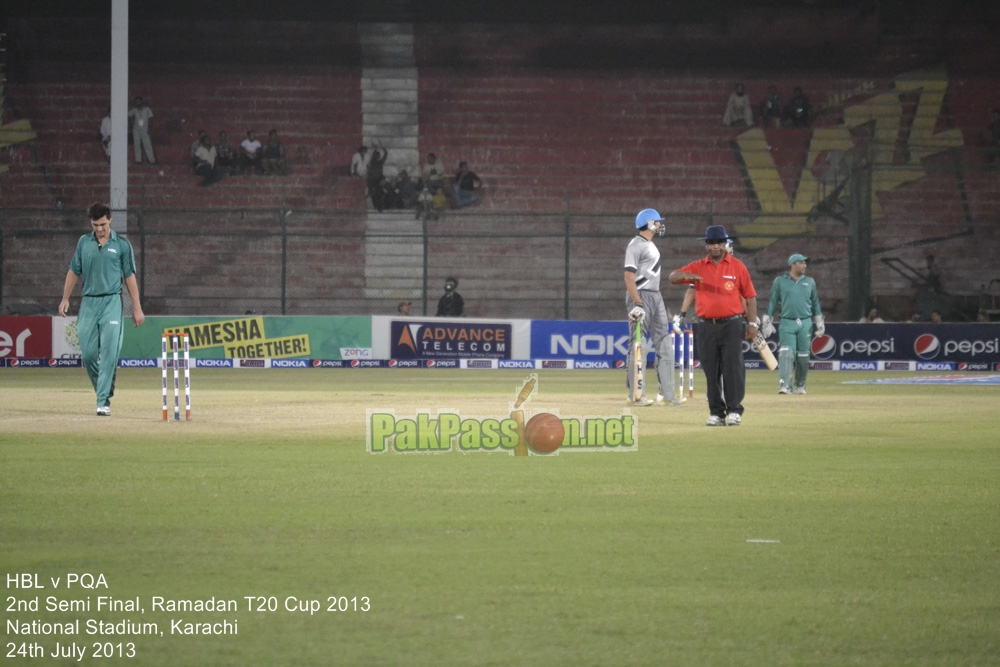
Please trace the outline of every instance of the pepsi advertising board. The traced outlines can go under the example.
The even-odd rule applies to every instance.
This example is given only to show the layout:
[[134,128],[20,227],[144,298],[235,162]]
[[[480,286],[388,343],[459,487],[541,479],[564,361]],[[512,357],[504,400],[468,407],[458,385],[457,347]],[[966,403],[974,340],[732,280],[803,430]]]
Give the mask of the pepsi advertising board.
[[[940,324],[922,323],[875,324],[852,323],[848,324],[827,323],[825,335],[813,339],[811,346],[811,360],[815,362],[839,361],[841,370],[855,369],[860,370],[871,369],[871,362],[880,361],[902,362],[915,361],[921,366],[916,370],[926,370],[956,368],[962,363],[967,370],[988,370],[1000,361],[1000,323],[944,323]],[[744,345],[746,359],[760,359],[754,350]],[[767,342],[776,352],[778,337],[776,333]]]

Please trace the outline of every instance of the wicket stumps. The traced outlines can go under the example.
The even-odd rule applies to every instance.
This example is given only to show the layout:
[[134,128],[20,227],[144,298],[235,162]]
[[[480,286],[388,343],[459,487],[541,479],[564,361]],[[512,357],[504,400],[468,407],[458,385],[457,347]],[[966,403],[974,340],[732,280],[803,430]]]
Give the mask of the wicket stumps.
[[677,387],[678,396],[684,396],[685,374],[687,370],[688,390],[688,398],[694,398],[694,347],[693,330],[672,328],[671,334],[675,353],[675,363],[679,368]]
[[[168,369],[173,368],[174,418],[175,422],[180,420],[180,373],[182,367],[184,371],[185,405],[186,421],[191,419],[190,357],[189,350],[189,339],[187,333],[177,332],[162,335],[161,345],[162,355],[162,417],[163,421],[168,421]],[[183,359],[180,358],[181,344],[183,340]],[[172,351],[172,357],[167,355]]]

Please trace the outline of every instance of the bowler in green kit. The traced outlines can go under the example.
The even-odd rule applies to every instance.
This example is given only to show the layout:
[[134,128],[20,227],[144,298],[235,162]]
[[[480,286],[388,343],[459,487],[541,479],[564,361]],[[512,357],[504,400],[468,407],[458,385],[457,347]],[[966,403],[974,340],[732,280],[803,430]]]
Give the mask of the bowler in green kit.
[[77,325],[83,363],[96,394],[96,415],[110,417],[110,400],[114,393],[115,376],[123,339],[122,285],[124,284],[132,301],[133,321],[137,328],[145,319],[140,303],[135,273],[135,259],[130,243],[111,229],[111,211],[107,205],[96,203],[87,209],[93,232],[80,237],[66,277],[58,314],[65,317],[69,310],[69,299],[79,278],[83,277],[82,299]]
[[772,317],[780,303],[778,364],[779,368],[779,394],[790,394],[793,387],[796,394],[805,394],[814,322],[816,336],[824,335],[825,325],[819,303],[815,281],[806,275],[808,258],[800,254],[793,254],[788,259],[789,271],[775,279],[766,313],[763,317],[761,331],[765,338],[774,333]]

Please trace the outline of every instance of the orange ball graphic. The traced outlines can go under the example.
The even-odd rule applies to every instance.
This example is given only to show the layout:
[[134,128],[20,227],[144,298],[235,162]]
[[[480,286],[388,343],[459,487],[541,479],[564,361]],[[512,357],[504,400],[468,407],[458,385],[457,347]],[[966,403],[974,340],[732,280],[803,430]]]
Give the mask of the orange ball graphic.
[[565,435],[565,428],[559,417],[549,413],[541,413],[533,416],[526,424],[525,433],[527,442],[534,451],[540,453],[551,453],[560,447]]

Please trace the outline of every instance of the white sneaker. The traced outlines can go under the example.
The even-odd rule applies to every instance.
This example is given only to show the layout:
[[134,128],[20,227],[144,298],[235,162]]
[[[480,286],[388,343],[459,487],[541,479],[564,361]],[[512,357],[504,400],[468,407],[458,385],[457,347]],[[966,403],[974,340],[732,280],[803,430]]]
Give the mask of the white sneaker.
[[658,394],[655,400],[656,405],[661,406],[677,406],[682,405],[688,401],[684,396],[679,397],[675,397],[668,401],[665,396]]
[[783,381],[779,381],[779,386],[778,395],[786,395],[791,393],[788,387]]
[[111,416],[111,411],[110,406],[101,406],[96,408],[96,416]]
[[726,426],[737,426],[741,425],[741,415],[737,413],[733,412],[728,414],[726,420]]
[[652,405],[656,402],[654,400],[647,397],[643,397],[636,401],[629,399],[628,398],[626,402],[631,405],[638,407],[647,407]]
[[724,426],[725,424],[724,420],[720,417],[715,415],[710,415],[705,424],[707,426]]
[[804,395],[806,394],[806,390],[804,386],[798,386],[795,391],[796,394],[800,395]]

